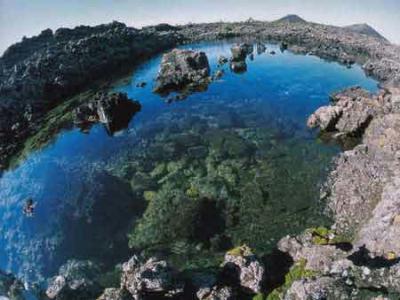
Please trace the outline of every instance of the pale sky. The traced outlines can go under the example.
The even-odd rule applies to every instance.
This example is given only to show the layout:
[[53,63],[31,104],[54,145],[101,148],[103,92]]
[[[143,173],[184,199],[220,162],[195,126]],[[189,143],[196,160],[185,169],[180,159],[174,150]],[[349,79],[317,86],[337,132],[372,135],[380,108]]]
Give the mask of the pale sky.
[[60,27],[73,27],[79,25],[93,25],[110,22],[114,20],[123,22],[130,26],[139,27],[164,22],[172,24],[184,24],[190,22],[235,21],[245,20],[251,17],[258,20],[274,20],[288,14],[297,14],[309,21],[342,26],[357,23],[368,23],[392,42],[400,44],[400,0],[274,0],[0,0],[0,54],[12,43],[20,40],[24,35],[28,37],[35,35],[47,28],[56,29]]

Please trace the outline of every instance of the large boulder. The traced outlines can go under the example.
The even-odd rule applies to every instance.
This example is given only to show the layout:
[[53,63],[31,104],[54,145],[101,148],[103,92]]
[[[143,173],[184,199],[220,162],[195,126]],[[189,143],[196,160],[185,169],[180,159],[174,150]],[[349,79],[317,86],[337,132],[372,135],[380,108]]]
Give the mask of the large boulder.
[[151,258],[146,261],[143,260],[137,256],[133,256],[129,261],[123,264],[122,269],[121,288],[126,289],[131,294],[134,299],[140,299],[147,295],[159,296],[183,294],[183,283],[178,278],[176,271],[168,265],[166,261]]
[[172,91],[180,91],[186,88],[199,88],[208,84],[209,80],[210,68],[207,56],[204,52],[200,52],[188,50],[175,49],[170,52],[163,55],[161,65],[157,77],[154,91],[161,94],[168,93]]
[[234,61],[244,61],[248,55],[252,53],[254,49],[253,50],[253,45],[252,45],[245,43],[241,43],[243,44],[234,45],[231,49],[232,56],[231,60]]
[[84,130],[88,129],[93,124],[97,122],[102,123],[110,134],[112,134],[127,127],[134,114],[141,110],[140,102],[129,99],[126,93],[109,93],[100,92],[95,95],[93,100],[80,106],[74,110],[74,123]]
[[311,115],[306,124],[311,128],[319,127],[322,131],[335,132],[341,134],[352,136],[361,136],[373,117],[382,112],[383,106],[377,97],[371,95],[366,91],[359,87],[353,87],[332,95],[331,99],[332,101],[331,105],[318,108],[316,112]]
[[264,274],[265,270],[262,264],[248,246],[245,245],[238,247],[231,250],[226,253],[223,264],[222,265],[224,274],[233,279],[233,283],[238,280],[238,284],[246,291],[253,293],[257,293],[261,291],[262,286],[262,282],[264,278]]

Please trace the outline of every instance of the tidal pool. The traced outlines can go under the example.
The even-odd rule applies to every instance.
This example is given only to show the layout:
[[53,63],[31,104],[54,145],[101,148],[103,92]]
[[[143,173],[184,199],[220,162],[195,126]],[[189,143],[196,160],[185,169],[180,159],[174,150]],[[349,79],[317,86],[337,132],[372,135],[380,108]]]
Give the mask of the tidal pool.
[[[321,214],[322,205],[319,201],[319,189],[332,158],[341,150],[337,146],[324,144],[318,140],[317,133],[306,128],[306,118],[318,107],[328,103],[330,93],[354,85],[359,85],[371,91],[377,90],[377,83],[364,75],[360,67],[354,66],[350,69],[336,63],[325,61],[313,56],[296,55],[286,51],[282,53],[276,45],[267,45],[267,51],[247,61],[247,72],[240,74],[231,73],[228,64],[223,67],[225,74],[221,79],[210,84],[207,91],[190,95],[186,100],[167,104],[164,98],[152,93],[153,83],[162,56],[155,57],[135,70],[130,80],[115,87],[115,90],[127,92],[131,98],[141,102],[143,108],[131,121],[126,130],[111,135],[100,125],[94,125],[88,133],[82,133],[78,128],[64,130],[48,145],[28,156],[17,168],[4,172],[0,179],[0,267],[29,279],[39,280],[54,274],[61,264],[72,258],[96,260],[106,267],[125,260],[135,252],[164,255],[181,268],[188,269],[215,265],[223,252],[234,246],[246,243],[261,255],[270,251],[282,236],[296,233],[308,227],[329,222]],[[230,56],[231,42],[214,42],[184,46],[206,52],[213,72],[217,69],[217,60],[220,55]],[[37,204],[32,219],[23,215],[22,208],[27,198],[32,198]],[[143,81],[148,82],[144,88],[137,88],[136,84]]]

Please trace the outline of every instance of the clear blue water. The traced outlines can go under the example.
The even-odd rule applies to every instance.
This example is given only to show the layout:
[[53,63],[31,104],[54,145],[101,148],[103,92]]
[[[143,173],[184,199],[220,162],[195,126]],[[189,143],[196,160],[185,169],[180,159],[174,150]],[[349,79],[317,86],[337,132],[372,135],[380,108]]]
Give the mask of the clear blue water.
[[[52,275],[59,266],[70,258],[95,258],[109,265],[123,260],[134,250],[128,249],[126,236],[140,219],[147,205],[143,198],[143,190],[166,190],[159,179],[140,190],[141,181],[132,179],[151,172],[157,165],[184,161],[186,170],[212,161],[218,166],[231,167],[219,177],[228,182],[233,175],[233,186],[223,183],[210,192],[210,183],[204,184],[208,175],[188,175],[171,183],[174,189],[187,188],[185,180],[196,186],[195,194],[243,200],[240,205],[232,204],[239,212],[240,219],[233,225],[226,225],[225,235],[229,236],[231,245],[246,242],[263,250],[275,244],[279,236],[309,225],[307,220],[292,224],[293,220],[304,208],[316,206],[319,186],[331,158],[340,150],[336,147],[324,145],[316,140],[317,133],[306,128],[305,123],[308,116],[320,106],[328,103],[328,94],[351,85],[359,85],[371,91],[377,90],[377,82],[366,77],[358,65],[348,69],[344,66],[312,56],[295,55],[289,52],[281,53],[275,45],[269,45],[266,53],[255,56],[254,61],[248,60],[248,71],[241,75],[230,72],[228,65],[224,66],[225,74],[222,79],[210,84],[207,91],[193,94],[183,101],[166,104],[164,99],[152,92],[153,80],[157,73],[161,57],[155,57],[135,70],[130,82],[117,86],[116,90],[127,92],[130,97],[141,102],[143,110],[135,116],[126,130],[110,137],[101,125],[95,125],[87,135],[76,129],[63,131],[47,146],[31,154],[16,169],[4,172],[0,180],[0,267],[30,278]],[[259,187],[264,196],[263,184],[270,186],[269,204],[255,202],[254,206],[245,206],[253,199],[252,190],[246,192],[245,188],[236,191],[234,187],[247,184],[244,180],[255,181],[258,173],[262,179],[266,164],[271,176]],[[229,57],[231,44],[226,41],[184,46],[206,52],[213,73],[217,68],[217,59],[221,54]],[[221,148],[212,149],[214,141],[210,137],[221,133],[231,143],[225,146],[228,154],[220,154]],[[34,218],[23,217],[22,208],[25,200],[30,197],[37,203]],[[284,219],[286,215],[291,216],[290,223],[280,223],[272,219]],[[142,81],[149,83],[143,88],[137,88],[136,83]],[[244,174],[250,174],[250,179],[241,179],[241,167]],[[153,224],[144,220],[144,227],[152,229]],[[144,237],[134,245],[147,245]],[[196,149],[209,154],[192,155]],[[195,136],[194,141],[187,141],[188,133]],[[275,50],[277,55],[269,55],[270,50]],[[135,234],[147,234],[136,230]],[[172,180],[171,176],[161,182]],[[185,242],[191,244],[188,237]]]

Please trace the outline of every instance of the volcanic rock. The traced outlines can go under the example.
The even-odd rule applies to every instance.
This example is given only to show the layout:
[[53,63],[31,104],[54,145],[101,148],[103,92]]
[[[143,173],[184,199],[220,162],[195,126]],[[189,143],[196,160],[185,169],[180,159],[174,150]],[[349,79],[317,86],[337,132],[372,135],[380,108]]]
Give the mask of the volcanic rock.
[[182,90],[190,85],[193,87],[199,87],[208,84],[210,69],[207,56],[204,52],[197,52],[189,50],[174,49],[171,52],[164,54],[158,74],[154,91],[158,93],[167,93],[173,91],[178,91]]

